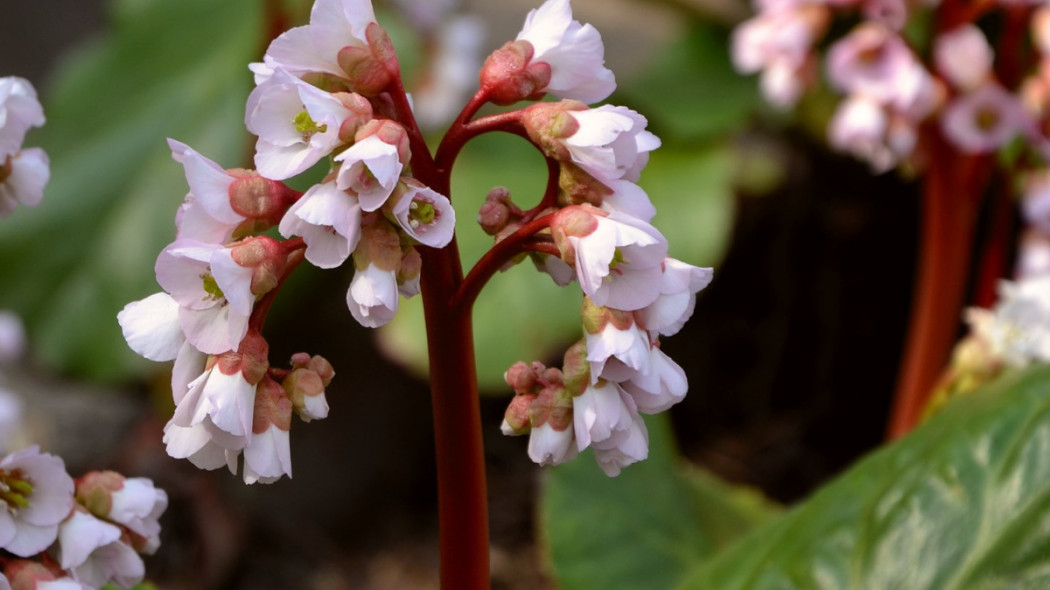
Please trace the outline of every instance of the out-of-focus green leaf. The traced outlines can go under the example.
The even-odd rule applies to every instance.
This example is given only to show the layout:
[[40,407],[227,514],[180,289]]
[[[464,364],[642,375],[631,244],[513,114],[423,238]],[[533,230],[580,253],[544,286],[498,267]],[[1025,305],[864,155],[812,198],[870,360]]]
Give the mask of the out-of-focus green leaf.
[[650,436],[650,454],[647,460],[628,467],[616,478],[605,477],[588,452],[574,460],[550,470],[541,501],[541,526],[554,574],[563,590],[638,590],[658,590],[672,588],[690,568],[756,526],[772,518],[777,509],[752,491],[736,488],[694,468],[679,465],[665,414],[647,418]]
[[645,115],[650,121],[650,125],[666,138],[686,142],[712,138],[738,129],[761,104],[754,81],[740,76],[731,66],[728,53],[729,41],[727,32],[724,28],[711,23],[698,22],[687,34],[671,43],[644,73],[619,87],[616,97],[618,103],[627,105]]
[[252,81],[246,63],[258,59],[263,44],[258,2],[247,0],[179,0],[124,0],[114,4],[112,34],[68,59],[44,101],[48,124],[26,143],[45,147],[52,160],[52,180],[38,209],[21,209],[0,228],[1,307],[12,308],[25,316],[37,355],[52,367],[94,377],[123,378],[144,367],[144,362],[127,349],[114,316],[126,302],[159,290],[151,272],[156,255],[174,236],[174,213],[188,190],[180,166],[171,161],[165,137],[180,139],[228,168],[246,164],[249,142],[243,127],[244,103]]
[[[581,295],[576,283],[561,289],[527,261],[493,278],[481,294],[473,311],[479,381],[483,389],[505,394],[502,373],[514,362],[559,358],[563,347],[582,336],[579,315]],[[693,264],[713,264],[721,255],[728,236],[732,212],[732,201],[729,186],[731,156],[726,148],[714,147],[692,151],[659,150],[653,154],[641,182],[659,211],[653,223],[669,238],[671,255]],[[457,163],[453,178],[453,199],[457,215],[457,235],[467,269],[491,246],[493,240],[478,228],[475,217],[489,189],[499,184],[509,187],[517,204],[526,209],[539,201],[546,183],[546,166],[534,148],[519,138],[506,135],[481,138],[469,146]],[[404,299],[393,321],[380,331],[380,343],[387,352],[422,375],[426,372],[427,360],[421,301]]]
[[692,572],[678,590],[856,590],[867,589],[1010,590],[1050,588],[1050,438],[1050,368],[1043,366],[1006,376],[982,390],[959,398],[910,436],[874,454],[778,520],[751,533],[748,537]]

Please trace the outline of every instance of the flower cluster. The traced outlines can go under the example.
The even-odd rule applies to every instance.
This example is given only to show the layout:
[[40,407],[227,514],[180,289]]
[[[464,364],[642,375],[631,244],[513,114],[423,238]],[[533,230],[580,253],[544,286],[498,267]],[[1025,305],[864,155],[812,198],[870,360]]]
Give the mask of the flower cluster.
[[0,589],[7,590],[23,588],[82,590],[96,590],[110,583],[127,589],[143,580],[144,565],[140,554],[153,554],[159,546],[160,526],[158,520],[167,507],[167,494],[146,478],[128,478],[111,471],[93,471],[75,480],[68,474],[61,459],[31,447],[0,458]]
[[[567,1],[552,1],[530,14],[518,39],[493,54],[482,74],[482,89],[491,84],[499,100],[533,98],[548,91],[566,100],[534,104],[524,109],[520,120],[529,138],[558,169],[557,200],[544,213],[549,221],[545,232],[534,236],[534,261],[561,285],[577,280],[584,295],[582,318],[584,337],[567,351],[562,369],[518,362],[504,376],[516,393],[506,413],[502,429],[507,435],[531,434],[528,449],[531,459],[540,464],[563,463],[590,446],[600,467],[610,476],[648,455],[648,436],[639,414],[662,412],[683,398],[688,387],[683,369],[660,350],[659,336],[676,334],[692,313],[696,294],[711,281],[711,269],[695,267],[667,256],[668,240],[650,223],[656,211],[637,181],[659,139],[646,129],[647,119],[626,107],[605,105],[590,109],[585,103],[603,99],[616,87],[611,73],[602,66],[603,47],[595,29],[572,20]],[[529,216],[513,205],[505,191],[491,193],[480,217],[485,229],[501,240],[529,225]],[[523,58],[512,69],[510,55]]]
[[[397,313],[399,298],[418,295],[425,258],[453,241],[456,216],[447,193],[454,156],[468,139],[487,131],[511,131],[533,143],[552,166],[548,193],[537,207],[523,212],[504,190],[493,190],[478,220],[508,256],[493,266],[506,265],[527,256],[562,285],[577,279],[586,297],[584,313],[585,338],[576,349],[587,371],[565,376],[558,370],[534,368],[535,379],[511,382],[518,392],[512,409],[531,399],[526,418],[513,421],[513,433],[535,433],[529,452],[540,463],[561,462],[568,454],[553,447],[576,415],[575,447],[600,449],[599,460],[609,473],[646,456],[646,428],[637,413],[663,411],[685,394],[684,372],[659,350],[659,336],[675,333],[692,312],[696,293],[710,281],[710,272],[667,257],[667,240],[650,223],[656,211],[637,181],[659,139],[646,129],[647,119],[624,106],[586,106],[606,98],[616,86],[597,30],[573,20],[569,0],[550,0],[530,13],[520,34],[488,57],[480,71],[479,88],[432,157],[423,139],[403,87],[396,55],[368,0],[317,0],[307,24],[284,32],[271,43],[261,62],[250,65],[256,84],[247,101],[245,125],[257,138],[253,170],[225,170],[182,143],[170,141],[174,158],[183,164],[191,191],[176,217],[177,239],[158,256],[155,271],[163,291],[127,306],[118,317],[128,343],[137,353],[156,361],[175,360],[171,386],[177,410],[164,431],[168,452],[209,470],[227,465],[235,474],[243,452],[243,480],[268,482],[290,473],[288,431],[292,411],[306,420],[323,418],[329,410],[323,394],[334,372],[325,359],[297,354],[290,370],[271,367],[261,327],[277,290],[303,259],[320,268],[335,268],[352,259],[355,272],[346,297],[350,313],[363,327],[382,327]],[[543,419],[553,402],[535,388],[540,383],[562,385],[570,405],[557,421]],[[549,93],[561,99],[472,120],[482,105],[536,101]],[[319,165],[325,170],[321,181],[300,194],[282,182]],[[452,299],[470,299],[470,289],[480,288],[479,272],[465,278]],[[285,241],[260,233],[274,227]]]
[[17,77],[2,77],[0,81],[0,218],[10,215],[19,204],[34,207],[40,202],[50,175],[48,157],[41,148],[21,149],[27,131],[32,127],[38,127],[44,124],[45,118],[34,88],[27,80]]
[[[925,147],[919,136],[920,126],[929,121],[957,151],[966,154],[990,154],[1020,137],[1042,168],[1050,155],[1046,121],[1050,118],[1050,7],[1005,1],[974,5],[886,0],[763,0],[756,3],[757,14],[734,30],[731,53],[736,68],[743,73],[760,73],[760,86],[765,96],[776,106],[791,107],[817,80],[817,49],[835,16],[862,20],[851,31],[827,45],[825,70],[831,86],[844,97],[828,125],[829,144],[869,162],[877,173],[905,163],[918,168],[925,164]],[[979,28],[976,23],[989,21],[997,10],[1010,26],[996,32],[1010,52],[998,60],[986,34],[990,27]],[[934,22],[927,31],[930,42],[919,48],[906,40],[906,24]],[[1025,23],[1030,24],[1031,39],[1022,39]],[[926,18],[931,10],[943,13],[939,18]]]
[[[390,105],[388,87],[399,82],[398,64],[386,33],[376,24],[370,2],[319,0],[312,9],[310,24],[286,31],[272,42],[261,63],[251,64],[257,84],[247,99],[245,125],[256,137],[255,170],[225,169],[181,142],[169,140],[173,158],[184,166],[190,191],[176,216],[176,240],[158,255],[155,271],[163,291],[128,305],[117,317],[131,348],[152,361],[175,361],[171,384],[176,410],[164,433],[168,453],[208,470],[226,466],[236,474],[242,453],[244,482],[271,482],[291,473],[289,430],[293,411],[306,421],[327,417],[328,407],[324,392],[335,372],[325,358],[298,353],[287,368],[271,367],[261,330],[272,299],[289,274],[304,259],[321,268],[335,268],[352,259],[355,271],[346,296],[350,312],[364,327],[381,327],[393,317],[400,297],[418,294],[421,263],[417,245],[441,248],[451,241],[456,217],[447,199],[411,176],[409,136]],[[329,166],[325,178],[302,193],[282,183],[323,161]],[[288,240],[280,241],[262,233],[273,227]]]

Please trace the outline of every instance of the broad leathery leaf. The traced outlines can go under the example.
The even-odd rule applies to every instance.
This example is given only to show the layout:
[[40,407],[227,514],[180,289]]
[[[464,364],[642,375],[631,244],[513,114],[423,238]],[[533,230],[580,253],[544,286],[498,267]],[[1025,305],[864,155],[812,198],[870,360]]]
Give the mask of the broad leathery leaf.
[[569,463],[549,469],[541,497],[541,532],[554,574],[562,590],[662,590],[672,588],[690,568],[729,544],[750,529],[773,518],[778,510],[753,491],[733,487],[702,471],[679,463],[666,414],[646,418],[650,436],[650,458],[625,469],[617,478],[609,478],[598,468],[589,450]]
[[12,308],[26,318],[35,354],[54,369],[99,378],[126,378],[151,366],[126,348],[115,317],[126,303],[160,290],[153,275],[153,262],[162,248],[174,238],[174,214],[188,190],[181,166],[171,160],[165,137],[175,137],[227,167],[244,166],[249,153],[247,136],[243,129],[244,104],[252,82],[246,63],[258,59],[263,43],[258,1],[238,0],[219,2],[208,0],[128,0],[115,4],[115,21],[109,35],[71,57],[58,74],[52,91],[44,96],[47,124],[31,143],[45,147],[51,158],[53,177],[39,208],[18,210],[0,229],[0,268],[4,268],[0,307]]
[[[501,375],[515,362],[539,360],[558,363],[565,347],[583,335],[579,315],[582,296],[577,283],[561,288],[527,261],[493,277],[475,304],[473,321],[479,382],[481,390],[507,396],[508,391]],[[721,257],[731,228],[730,157],[728,148],[718,146],[697,150],[660,149],[653,153],[640,183],[647,190],[658,211],[654,223],[669,239],[671,255],[693,264],[711,265]],[[488,190],[497,185],[508,186],[517,205],[526,210],[540,201],[548,177],[543,159],[531,145],[514,135],[485,136],[469,144],[457,161],[453,176],[453,201],[457,215],[457,236],[466,271],[492,246],[492,238],[484,234],[475,221]],[[380,346],[393,358],[423,376],[427,372],[427,358],[422,303],[417,299],[402,300],[396,318],[379,332]]]
[[858,590],[865,589],[949,590],[1050,589],[1050,368],[1043,366],[1010,374],[972,394],[961,396],[914,433],[871,455],[778,520],[755,531],[738,544],[692,572],[678,590]]

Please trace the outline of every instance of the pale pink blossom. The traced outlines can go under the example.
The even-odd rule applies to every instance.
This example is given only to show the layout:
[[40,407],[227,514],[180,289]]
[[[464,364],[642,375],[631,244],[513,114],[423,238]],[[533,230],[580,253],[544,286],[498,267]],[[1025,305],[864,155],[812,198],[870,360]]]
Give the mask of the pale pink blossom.
[[203,352],[217,354],[236,349],[247,332],[248,320],[255,302],[255,296],[251,291],[253,269],[241,266],[234,261],[230,249],[220,245],[188,240],[178,240],[165,248],[158,257],[155,267],[158,282],[179,305],[179,322],[186,339]]
[[141,356],[150,360],[162,362],[174,360],[185,341],[178,319],[180,306],[169,294],[160,291],[143,299],[129,303],[118,313],[117,318],[129,347]]
[[574,458],[579,452],[575,443],[574,428],[555,429],[549,421],[531,428],[528,446],[528,456],[536,463],[540,465],[556,465],[564,463]]
[[34,446],[13,453],[0,460],[0,490],[4,496],[0,501],[0,548],[21,557],[27,557],[41,552],[57,539],[59,525],[68,515],[74,504],[74,484],[61,458],[48,454],[40,453],[39,448]]
[[172,419],[175,426],[192,427],[203,423],[212,436],[224,439],[220,443],[224,448],[237,449],[243,448],[252,430],[256,385],[248,381],[244,373],[234,364],[228,365],[218,361],[189,385],[189,390],[179,402]]
[[1022,107],[1014,95],[995,83],[988,83],[969,93],[958,97],[949,103],[940,119],[942,131],[947,139],[961,151],[967,153],[986,153],[996,150],[1028,128],[1029,123]]
[[245,123],[248,130],[257,136],[255,162],[258,172],[264,177],[276,180],[287,179],[304,171],[328,155],[344,141],[339,137],[343,121],[355,115],[338,98],[299,79],[282,70],[277,70],[272,77],[255,88],[249,96],[246,109]]
[[939,73],[954,86],[963,91],[973,91],[987,81],[991,75],[994,53],[982,31],[974,25],[968,23],[937,36],[934,43],[934,62]]
[[337,187],[333,181],[312,186],[287,212],[277,228],[285,238],[300,234],[307,246],[305,254],[307,260],[321,268],[334,268],[342,264],[348,258],[360,239],[361,207],[357,196]]
[[621,179],[636,183],[649,158],[649,152],[660,146],[660,140],[646,129],[647,119],[633,110],[621,106],[603,105],[594,109],[565,111],[578,123],[578,129],[563,141],[570,155],[572,162],[587,172],[600,182],[608,186]]
[[631,311],[648,306],[659,297],[661,266],[667,252],[667,240],[652,226],[640,220],[614,212],[608,213],[589,206],[570,206],[559,211],[552,222],[552,232],[563,259],[572,264],[584,293],[599,306]]
[[406,180],[394,195],[391,212],[402,230],[409,236],[422,244],[436,248],[441,248],[448,244],[454,235],[455,227],[455,213],[448,199],[430,188],[410,180]]
[[573,418],[575,437],[578,449],[581,451],[592,445],[621,437],[630,429],[637,412],[635,404],[619,385],[610,381],[601,380],[590,385],[580,394],[573,398]]
[[673,258],[666,258],[663,263],[659,297],[650,305],[634,313],[635,317],[645,329],[666,336],[670,336],[678,332],[693,313],[696,300],[696,294],[707,286],[713,278],[713,269],[693,266]]
[[143,552],[152,554],[159,545],[159,535],[161,528],[158,520],[168,506],[168,496],[164,490],[156,487],[150,479],[137,477],[135,478],[123,478],[123,486],[110,494],[111,503],[109,512],[104,517],[111,521],[120,524],[147,540],[147,544]]
[[313,73],[323,73],[343,77],[347,75],[340,66],[338,58],[340,51],[346,47],[363,47],[367,45],[366,28],[375,21],[371,0],[317,0],[312,7],[309,24],[288,30],[271,42],[261,64],[253,64],[257,84],[261,84],[278,68],[283,69],[295,76],[301,76]]
[[604,48],[600,34],[593,26],[574,21],[569,0],[547,0],[542,6],[529,12],[517,40],[530,42],[534,52],[529,63],[544,63],[550,67],[550,79],[545,90],[558,97],[579,100],[588,104],[598,102],[608,97],[616,87],[614,74],[604,66]]
[[247,445],[244,449],[243,479],[246,484],[263,483],[271,483],[286,475],[292,476],[289,433],[292,410],[292,403],[283,388],[271,379],[264,379],[258,388],[254,413],[252,431]]
[[392,319],[398,309],[399,295],[396,270],[383,270],[370,262],[365,268],[356,270],[347,294],[347,303],[352,315],[362,326],[374,328],[384,325]]
[[190,427],[177,426],[172,419],[165,425],[163,439],[167,454],[173,458],[189,460],[192,464],[201,469],[212,470],[225,466],[230,467],[231,472],[236,472],[236,460],[240,453],[240,449],[243,445],[241,441],[228,437],[220,439],[237,448],[227,448],[216,438],[203,422]]
[[0,310],[0,363],[12,362],[20,359],[26,350],[26,337],[24,325],[19,315],[14,312],[6,310]]
[[29,207],[35,207],[41,202],[45,188],[50,178],[49,158],[41,148],[28,148],[7,157],[0,155],[0,218],[11,214],[19,204]]
[[185,176],[190,189],[177,217],[178,238],[194,239],[206,242],[222,243],[228,241],[237,227],[245,221],[246,217],[235,211],[230,203],[230,189],[236,179],[216,163],[200,154],[187,145],[169,138],[168,144],[172,152],[172,158],[184,166]]
[[653,414],[665,411],[684,398],[688,390],[688,383],[684,370],[675,362],[660,350],[658,343],[654,341],[649,349],[648,372],[637,371],[628,379],[620,382],[621,387],[631,396],[640,412]]
[[368,212],[377,210],[384,204],[397,184],[404,165],[400,160],[397,146],[383,141],[377,133],[356,142],[348,149],[335,156],[334,161],[341,162],[336,182],[339,189],[344,190],[348,189],[357,194],[363,210]]
[[597,382],[600,377],[610,378],[617,381],[623,380],[610,377],[604,373],[607,363],[614,359],[620,363],[611,365],[622,366],[633,372],[649,372],[649,334],[634,321],[630,313],[596,307],[585,301],[584,306],[585,327],[584,336],[586,342],[587,358],[591,365],[591,383]]
[[0,163],[8,156],[14,155],[20,150],[27,132],[30,128],[42,126],[46,120],[35,90],[30,82],[22,77],[0,77]]
[[[624,430],[617,431],[613,436],[601,441],[595,441],[592,445],[595,459],[599,466],[608,477],[618,477],[623,467],[648,458],[648,435],[646,426],[638,414],[634,413],[630,425]],[[630,397],[626,397],[627,405],[633,404]]]
[[651,222],[657,211],[648,196],[642,188],[636,184],[625,180],[614,181],[609,187],[613,192],[602,197],[601,207],[608,211],[618,211],[623,214],[639,219],[646,222]]
[[882,25],[866,21],[829,48],[827,59],[829,79],[835,87],[847,94],[862,94],[880,103],[902,111],[914,110],[916,103],[927,103],[932,83],[931,77],[905,42],[897,33]]
[[1050,168],[1044,168],[1028,173],[1025,178],[1025,184],[1021,202],[1024,219],[1028,224],[1036,227],[1046,235],[1050,235]]
[[730,57],[737,70],[747,74],[760,72],[774,63],[780,63],[796,69],[808,59],[814,44],[823,33],[828,19],[826,8],[812,2],[797,2],[790,5],[763,10],[734,29],[730,44]]

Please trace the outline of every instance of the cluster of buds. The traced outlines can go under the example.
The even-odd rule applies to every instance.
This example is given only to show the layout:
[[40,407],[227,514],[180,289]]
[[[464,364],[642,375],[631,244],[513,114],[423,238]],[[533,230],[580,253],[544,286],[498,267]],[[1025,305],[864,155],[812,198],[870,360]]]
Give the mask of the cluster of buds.
[[541,211],[523,212],[503,189],[491,191],[478,218],[484,229],[500,242],[531,226],[540,214],[549,223],[533,236],[532,260],[561,286],[576,280],[584,294],[582,320],[584,337],[566,352],[563,369],[518,363],[506,373],[506,381],[517,392],[506,413],[503,430],[506,435],[530,434],[529,456],[539,464],[560,464],[590,446],[600,467],[612,477],[624,467],[648,456],[648,436],[639,414],[662,412],[682,399],[688,389],[684,371],[659,349],[659,336],[675,334],[692,313],[696,294],[711,281],[711,269],[695,267],[668,257],[668,240],[650,223],[656,211],[637,181],[659,139],[646,129],[647,119],[626,107],[607,105],[591,108],[584,104],[605,99],[616,86],[612,74],[603,67],[602,41],[593,27],[573,21],[567,2],[552,1],[530,14],[520,35],[491,56],[481,74],[481,88],[492,87],[496,103],[536,99],[549,92],[564,100],[534,104],[521,111],[520,123],[525,134],[557,168],[557,198],[544,201]]
[[41,201],[44,189],[50,177],[49,160],[45,152],[39,148],[21,148],[29,128],[42,126],[45,121],[43,110],[33,87],[27,80],[17,77],[1,77],[0,82],[0,218],[10,215],[19,204],[34,207]]
[[67,473],[62,459],[30,447],[13,453],[0,460],[0,590],[96,590],[108,584],[129,588],[143,581],[144,565],[140,554],[153,554],[160,545],[158,520],[168,505],[167,494],[146,478],[127,478],[113,471],[93,471],[75,480]]
[[[1050,61],[1046,60],[1050,44],[1050,8],[1034,4],[1004,1],[976,5],[910,2],[905,0],[767,0],[756,3],[757,14],[734,30],[731,54],[738,71],[761,74],[761,89],[769,101],[781,107],[792,107],[808,88],[818,83],[816,50],[836,15],[855,19],[858,12],[862,21],[845,35],[827,45],[826,70],[830,85],[844,96],[830,122],[827,136],[832,146],[869,162],[877,173],[905,164],[921,168],[924,164],[923,142],[918,138],[920,126],[929,121],[959,153],[990,154],[1021,137],[1035,159],[1045,163],[1047,157],[1050,92]],[[1000,64],[983,30],[974,24],[995,11],[1010,12],[1002,21],[1030,23],[1031,39],[1023,39],[1024,29],[1015,27],[1001,31],[1003,47],[1013,48]],[[931,11],[952,11],[952,17],[931,19],[935,23],[925,52],[908,42],[904,34],[905,25]]]

